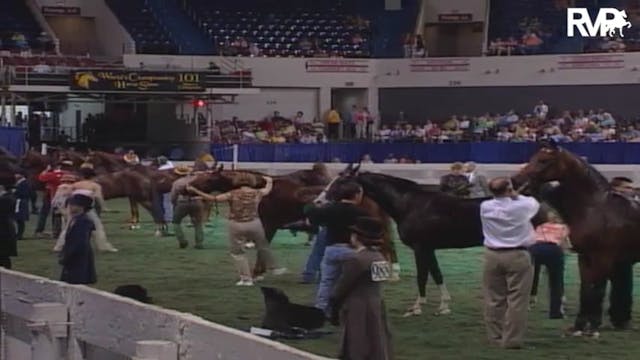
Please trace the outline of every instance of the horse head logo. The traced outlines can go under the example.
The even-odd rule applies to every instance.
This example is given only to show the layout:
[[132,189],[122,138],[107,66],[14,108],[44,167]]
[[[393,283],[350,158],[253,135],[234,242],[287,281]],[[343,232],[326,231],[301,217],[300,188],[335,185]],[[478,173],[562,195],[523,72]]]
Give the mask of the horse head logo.
[[613,19],[609,19],[602,25],[606,27],[606,34],[611,37],[616,35],[616,30],[618,30],[620,37],[624,37],[623,30],[625,28],[631,28],[631,22],[627,21],[627,17],[626,10],[622,10],[617,12],[613,13],[614,17]]
[[98,82],[100,80],[91,72],[81,72],[75,74],[75,82],[77,86],[86,89],[90,89],[90,84],[94,82]]

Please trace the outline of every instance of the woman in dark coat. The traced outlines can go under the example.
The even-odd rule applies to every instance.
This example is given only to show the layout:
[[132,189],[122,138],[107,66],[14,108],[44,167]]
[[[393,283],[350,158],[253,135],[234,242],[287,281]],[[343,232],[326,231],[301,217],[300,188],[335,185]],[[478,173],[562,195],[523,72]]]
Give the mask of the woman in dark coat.
[[11,269],[11,257],[17,256],[17,243],[16,230],[14,222],[15,206],[15,200],[12,194],[5,189],[4,185],[0,185],[0,267]]
[[355,251],[354,255],[344,261],[343,265],[342,274],[335,286],[330,300],[333,324],[340,323],[343,333],[339,358],[349,360],[388,360],[392,358],[391,336],[386,317],[386,312],[381,292],[381,282],[388,280],[392,273],[390,265],[376,247],[382,243],[383,232],[383,225],[374,218],[366,217],[361,217],[356,220],[356,224],[350,227],[352,232],[351,239],[351,244]]
[[71,197],[68,204],[70,213],[72,217],[69,223],[66,234],[64,245],[60,255],[60,263],[63,267],[61,277],[61,281],[73,284],[94,284],[97,280],[93,251],[91,245],[91,236],[94,229],[94,223],[86,214],[91,207],[93,199],[87,196],[76,194]]

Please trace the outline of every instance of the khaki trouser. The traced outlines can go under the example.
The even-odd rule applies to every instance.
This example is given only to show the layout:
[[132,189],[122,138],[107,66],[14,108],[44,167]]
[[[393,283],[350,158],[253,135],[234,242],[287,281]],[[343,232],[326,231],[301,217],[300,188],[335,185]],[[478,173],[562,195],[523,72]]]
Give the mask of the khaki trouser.
[[263,260],[267,269],[275,269],[277,266],[265,235],[263,227],[259,218],[248,222],[238,222],[231,220],[228,221],[230,252],[235,261],[238,272],[242,279],[250,279],[251,275],[247,259],[245,253],[245,248],[244,246],[246,242],[254,242],[258,253],[258,258]]
[[[107,236],[103,225],[100,218],[95,210],[92,209],[87,212],[87,217],[94,223],[95,229],[94,233],[95,235],[95,245],[99,251],[112,251],[116,248],[107,240]],[[61,251],[65,243],[66,234],[71,217],[68,211],[68,207],[61,209],[63,223],[63,227],[54,247],[54,251]]]
[[533,268],[530,254],[525,250],[516,250],[498,251],[486,249],[483,280],[485,307],[485,323],[490,342],[498,343],[504,347],[517,347],[522,345],[527,323],[529,297],[533,278]]
[[203,223],[204,209],[204,205],[202,199],[192,199],[190,200],[179,200],[176,205],[173,211],[173,221],[174,231],[180,245],[185,246],[188,244],[181,226],[181,222],[186,216],[190,216],[194,228],[195,236],[195,245],[199,247],[203,245],[204,239]]

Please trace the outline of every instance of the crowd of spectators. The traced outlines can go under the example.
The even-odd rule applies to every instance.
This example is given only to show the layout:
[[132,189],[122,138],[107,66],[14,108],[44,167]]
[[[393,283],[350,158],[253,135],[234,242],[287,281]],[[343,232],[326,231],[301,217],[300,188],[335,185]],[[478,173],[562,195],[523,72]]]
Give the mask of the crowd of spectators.
[[615,142],[619,141],[634,142],[640,142],[640,128],[637,122],[617,119],[610,113],[603,109],[593,110],[562,111],[555,115],[550,115],[548,105],[541,100],[533,109],[532,113],[521,115],[512,110],[502,114],[492,114],[488,113],[478,116],[452,116],[441,123],[428,121],[422,124],[413,124],[399,122],[392,126],[384,125],[377,132],[374,140],[380,142],[447,142],[480,141],[532,142],[544,139],[552,139],[558,142]]
[[402,39],[404,58],[420,58],[428,56],[423,38],[421,34],[416,34],[406,33]]
[[30,39],[24,34],[21,32],[15,31],[17,32],[0,33],[0,51],[19,52],[32,52],[49,53],[55,50],[55,45],[51,37],[45,32],[41,32],[37,37]]
[[251,120],[241,120],[234,116],[231,120],[216,121],[213,128],[212,141],[219,143],[226,143],[230,144],[245,143],[297,143],[310,144],[323,143],[327,142],[327,138],[325,134],[325,127],[323,123],[314,118],[313,121],[306,121],[304,112],[298,111],[292,118],[286,118],[276,111],[271,115],[259,121]]
[[520,36],[516,34],[507,38],[498,37],[490,41],[487,51],[487,55],[501,56],[504,55],[531,55],[540,53],[545,43],[548,43],[553,35],[551,28],[543,25],[537,17],[531,18],[523,18],[518,24]]

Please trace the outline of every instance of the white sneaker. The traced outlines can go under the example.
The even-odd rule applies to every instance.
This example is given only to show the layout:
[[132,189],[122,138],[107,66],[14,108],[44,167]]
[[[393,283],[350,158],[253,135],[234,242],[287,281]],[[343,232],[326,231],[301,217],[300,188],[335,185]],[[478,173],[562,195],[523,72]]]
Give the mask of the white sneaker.
[[254,284],[252,280],[241,280],[236,283],[236,286],[253,286]]
[[258,275],[253,278],[253,281],[256,282],[263,281],[265,279],[264,275]]
[[276,276],[279,276],[284,274],[287,273],[287,268],[282,267],[284,268],[280,268],[274,269],[272,270],[272,274]]

